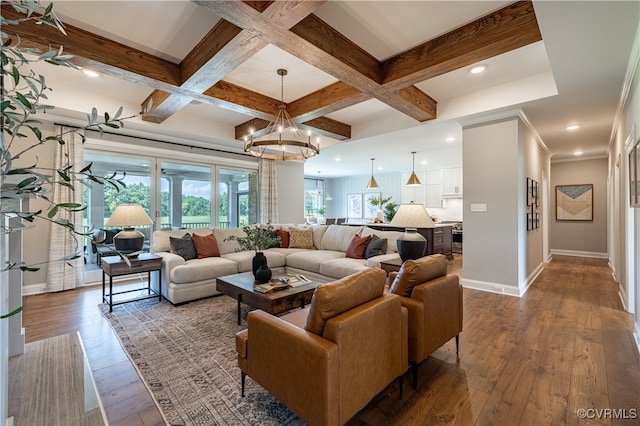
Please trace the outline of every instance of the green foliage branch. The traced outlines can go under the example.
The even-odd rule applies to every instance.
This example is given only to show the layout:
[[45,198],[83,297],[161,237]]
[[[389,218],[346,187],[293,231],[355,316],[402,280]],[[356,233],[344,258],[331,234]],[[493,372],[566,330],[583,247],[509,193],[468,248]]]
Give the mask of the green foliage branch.
[[226,238],[224,241],[236,241],[240,248],[236,251],[244,251],[253,250],[256,252],[260,252],[276,245],[280,245],[280,239],[274,231],[273,224],[269,223],[265,227],[244,225],[241,227],[246,235],[242,236],[233,235]]
[[[115,172],[105,176],[93,174],[91,163],[79,169],[69,159],[59,168],[39,167],[37,157],[33,164],[25,167],[14,167],[16,160],[47,143],[65,144],[64,138],[69,133],[76,133],[84,143],[84,130],[93,129],[103,134],[105,128],[123,128],[125,121],[138,115],[122,117],[122,107],[113,115],[106,113],[99,115],[96,107],[87,115],[85,124],[61,134],[45,136],[40,129],[42,122],[36,117],[55,108],[46,104],[48,92],[52,90],[47,84],[44,76],[33,71],[29,65],[35,62],[44,62],[54,65],[80,69],[70,61],[72,56],[63,52],[63,45],[56,49],[51,48],[44,52],[37,48],[22,47],[19,35],[15,40],[10,37],[10,27],[32,20],[38,25],[54,27],[66,35],[63,24],[54,13],[52,3],[44,8],[38,0],[11,0],[5,1],[24,18],[10,20],[0,16],[0,59],[1,71],[0,124],[2,128],[0,147],[0,202],[0,233],[5,234],[22,230],[33,225],[36,220],[43,220],[65,228],[73,235],[76,242],[76,252],[65,256],[59,260],[67,262],[80,257],[78,237],[88,235],[60,216],[63,211],[72,212],[85,210],[88,206],[78,203],[55,203],[49,198],[55,186],[63,186],[73,191],[75,181],[89,187],[93,184],[112,186],[116,191],[124,187],[125,174]],[[30,196],[46,201],[47,208],[35,211],[23,211],[15,207],[18,203],[8,202]],[[17,268],[23,271],[36,271],[44,262],[27,266],[21,259],[0,267],[0,272]],[[18,148],[18,140],[27,138],[35,139]]]

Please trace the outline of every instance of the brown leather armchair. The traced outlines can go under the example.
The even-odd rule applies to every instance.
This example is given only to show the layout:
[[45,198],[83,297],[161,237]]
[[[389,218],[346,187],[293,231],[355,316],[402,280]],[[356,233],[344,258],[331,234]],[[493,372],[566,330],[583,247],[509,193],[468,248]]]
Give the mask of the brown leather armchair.
[[402,375],[408,367],[407,342],[407,311],[401,307],[399,296],[384,293],[385,272],[378,268],[369,268],[337,281],[319,285],[308,308],[277,317],[258,310],[248,313],[248,329],[236,334],[236,346],[239,366],[242,371],[242,393],[244,397],[245,377],[249,376],[311,425],[343,425],[397,377],[402,390]]
[[417,388],[418,370],[418,364],[424,360],[433,352],[451,339],[455,337],[456,341],[456,354],[459,348],[459,336],[463,326],[463,291],[457,275],[447,273],[447,260],[445,256],[440,254],[423,257],[417,260],[406,260],[399,271],[389,274],[389,292],[400,295],[402,306],[408,310],[409,356],[413,374],[413,387]]

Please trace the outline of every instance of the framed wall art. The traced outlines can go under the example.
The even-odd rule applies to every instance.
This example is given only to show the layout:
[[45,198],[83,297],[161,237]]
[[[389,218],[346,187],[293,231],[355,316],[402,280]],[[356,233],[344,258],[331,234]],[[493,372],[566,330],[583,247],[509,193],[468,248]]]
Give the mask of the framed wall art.
[[356,218],[358,219],[363,218],[363,198],[362,193],[357,193],[353,194],[347,194],[347,214],[348,218]]
[[556,185],[556,220],[567,221],[593,221],[593,184],[582,184],[578,185]]
[[629,185],[630,207],[640,207],[640,178],[639,174],[640,160],[640,139],[639,139],[629,153],[629,160],[628,164],[629,170]]
[[380,192],[375,192],[371,193],[364,193],[364,218],[374,218],[378,210],[377,206],[372,204],[371,201],[374,198],[380,198],[381,194]]

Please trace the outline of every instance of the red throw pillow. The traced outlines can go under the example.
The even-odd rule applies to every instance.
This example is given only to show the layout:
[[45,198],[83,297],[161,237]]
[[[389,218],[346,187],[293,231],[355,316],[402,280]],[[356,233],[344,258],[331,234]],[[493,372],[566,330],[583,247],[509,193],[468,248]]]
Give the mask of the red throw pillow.
[[213,234],[209,234],[205,236],[202,236],[194,233],[192,237],[194,245],[196,249],[198,259],[209,257],[220,257],[220,253],[217,242],[216,238]]
[[362,259],[365,251],[371,239],[371,235],[366,237],[362,237],[355,235],[352,240],[348,249],[345,256],[349,258]]
[[280,238],[281,242],[280,247],[283,248],[288,248],[289,246],[289,242],[290,238],[289,233],[288,231],[278,229],[278,230],[275,231]]

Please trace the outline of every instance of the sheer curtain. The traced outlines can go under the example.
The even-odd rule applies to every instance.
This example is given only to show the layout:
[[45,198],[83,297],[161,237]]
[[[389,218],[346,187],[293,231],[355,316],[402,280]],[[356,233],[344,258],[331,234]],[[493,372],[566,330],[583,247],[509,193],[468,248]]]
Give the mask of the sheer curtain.
[[[72,234],[67,228],[52,223],[49,250],[49,259],[46,292],[54,292],[76,288],[82,285],[84,281],[83,250],[83,237]],[[56,151],[54,157],[53,169],[62,169],[68,165],[73,165],[72,170],[80,170],[83,166],[83,146],[81,138],[69,128],[64,126],[56,126],[57,135],[62,135],[65,145],[56,144]],[[55,185],[51,197],[51,201],[57,204],[62,203],[83,203],[83,185],[78,181],[73,181],[74,190],[62,185]],[[56,218],[68,221],[73,224],[76,230],[83,232],[82,212],[70,212],[60,209]],[[64,261],[60,260],[64,257],[78,252],[81,256],[77,259]],[[60,179],[57,175],[53,179]]]
[[275,160],[260,159],[259,164],[260,204],[260,223],[278,223],[278,210],[277,187],[276,165]]

